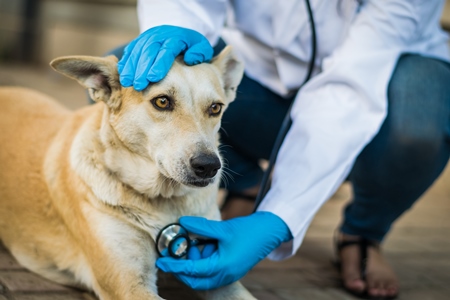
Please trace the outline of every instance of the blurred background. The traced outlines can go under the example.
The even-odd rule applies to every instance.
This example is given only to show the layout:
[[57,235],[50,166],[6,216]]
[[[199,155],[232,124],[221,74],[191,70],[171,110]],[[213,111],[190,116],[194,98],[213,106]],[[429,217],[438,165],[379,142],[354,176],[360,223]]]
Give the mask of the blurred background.
[[112,49],[128,42],[139,34],[136,10],[136,0],[0,0],[0,85],[17,85],[31,87],[50,94],[71,108],[77,108],[87,103],[83,91],[76,83],[57,74],[47,65],[54,58],[65,55],[93,55],[100,56]]
[[[71,108],[77,108],[86,104],[83,92],[75,83],[63,78],[48,67],[48,63],[54,58],[64,55],[103,55],[110,50],[131,40],[139,33],[136,9],[136,0],[0,0],[0,85],[18,85],[31,87],[50,94]],[[443,28],[450,29],[450,0],[448,0],[442,19]]]
[[138,34],[138,26],[136,12],[136,0],[0,0],[0,58],[2,62],[29,62],[44,64],[57,56],[71,54],[79,54],[102,55],[108,50],[130,40]]

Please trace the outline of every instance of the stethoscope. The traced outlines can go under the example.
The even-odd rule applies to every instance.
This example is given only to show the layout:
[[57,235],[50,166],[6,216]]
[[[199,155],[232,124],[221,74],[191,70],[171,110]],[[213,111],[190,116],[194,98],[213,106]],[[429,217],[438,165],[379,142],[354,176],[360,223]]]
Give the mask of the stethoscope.
[[170,256],[170,257],[178,259],[182,258],[186,256],[190,248],[194,246],[199,246],[209,244],[217,244],[217,240],[213,239],[197,237],[195,238],[191,238],[188,231],[179,223],[171,223],[161,229],[156,238],[156,249],[160,257],[165,257]]
[[[163,257],[169,256],[178,259],[185,257],[188,252],[190,247],[208,244],[213,244],[217,243],[217,240],[205,238],[190,238],[189,233],[180,223],[171,223],[161,229],[156,238],[156,249],[159,255]],[[279,149],[292,123],[290,116],[292,105],[291,104],[284,119],[280,130],[278,134],[271,154],[269,160],[268,166],[264,173],[259,191],[255,201],[255,212],[268,190],[270,185],[269,183],[270,175],[273,169]],[[317,42],[314,18],[309,0],[305,0],[306,5],[311,28],[311,56],[309,61],[307,74],[299,89],[300,89],[308,82],[312,75],[316,56]]]

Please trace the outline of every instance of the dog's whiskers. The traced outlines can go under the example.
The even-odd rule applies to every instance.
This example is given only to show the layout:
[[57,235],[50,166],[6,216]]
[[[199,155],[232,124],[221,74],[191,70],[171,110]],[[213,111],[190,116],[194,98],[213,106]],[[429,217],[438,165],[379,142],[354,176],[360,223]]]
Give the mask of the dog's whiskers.
[[[222,157],[223,166],[223,170],[226,171],[231,172],[229,173],[234,173],[236,175],[241,176],[243,175],[239,173],[234,171],[229,168],[228,167],[228,160],[226,158]],[[220,153],[220,150],[219,151]]]
[[[233,172],[229,169],[225,167],[224,167],[222,172],[221,175],[221,179],[224,183],[225,186],[228,186],[231,180],[233,182],[235,181],[232,174],[229,172]],[[237,174],[238,173],[234,172],[235,173]]]
[[222,127],[218,130],[225,132],[223,133],[227,136],[229,136],[229,135],[226,130]]

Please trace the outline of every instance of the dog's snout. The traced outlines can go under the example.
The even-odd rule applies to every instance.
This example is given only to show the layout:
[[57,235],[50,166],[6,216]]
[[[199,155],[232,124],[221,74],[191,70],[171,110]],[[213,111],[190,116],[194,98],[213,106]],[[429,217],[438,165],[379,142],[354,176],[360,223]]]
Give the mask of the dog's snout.
[[217,173],[217,171],[221,168],[221,164],[219,159],[216,155],[212,154],[201,154],[191,158],[190,161],[191,166],[194,172],[198,177],[205,178],[210,178],[214,177]]

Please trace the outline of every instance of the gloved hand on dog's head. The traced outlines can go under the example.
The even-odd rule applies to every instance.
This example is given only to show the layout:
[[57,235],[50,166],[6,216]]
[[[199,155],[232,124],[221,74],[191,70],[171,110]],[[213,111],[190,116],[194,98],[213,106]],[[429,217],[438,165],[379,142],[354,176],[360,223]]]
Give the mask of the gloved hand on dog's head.
[[292,236],[288,227],[281,218],[270,212],[256,212],[251,215],[232,219],[225,221],[213,221],[198,217],[182,217],[179,221],[189,232],[217,240],[217,250],[210,244],[200,252],[194,247],[190,249],[187,260],[183,260],[166,257],[159,258],[155,264],[163,271],[173,273],[180,280],[192,288],[198,290],[206,290],[213,289],[230,284],[240,279],[254,266],[282,243],[291,240]]
[[135,90],[140,91],[146,88],[150,82],[157,82],[161,80],[166,76],[176,57],[184,52],[184,60],[187,65],[194,65],[211,60],[213,53],[213,49],[206,38],[198,32],[193,30],[175,26],[167,25],[161,25],[147,30],[141,34],[126,47],[122,58],[118,63],[118,69],[120,76],[120,83],[125,87],[134,86]]

